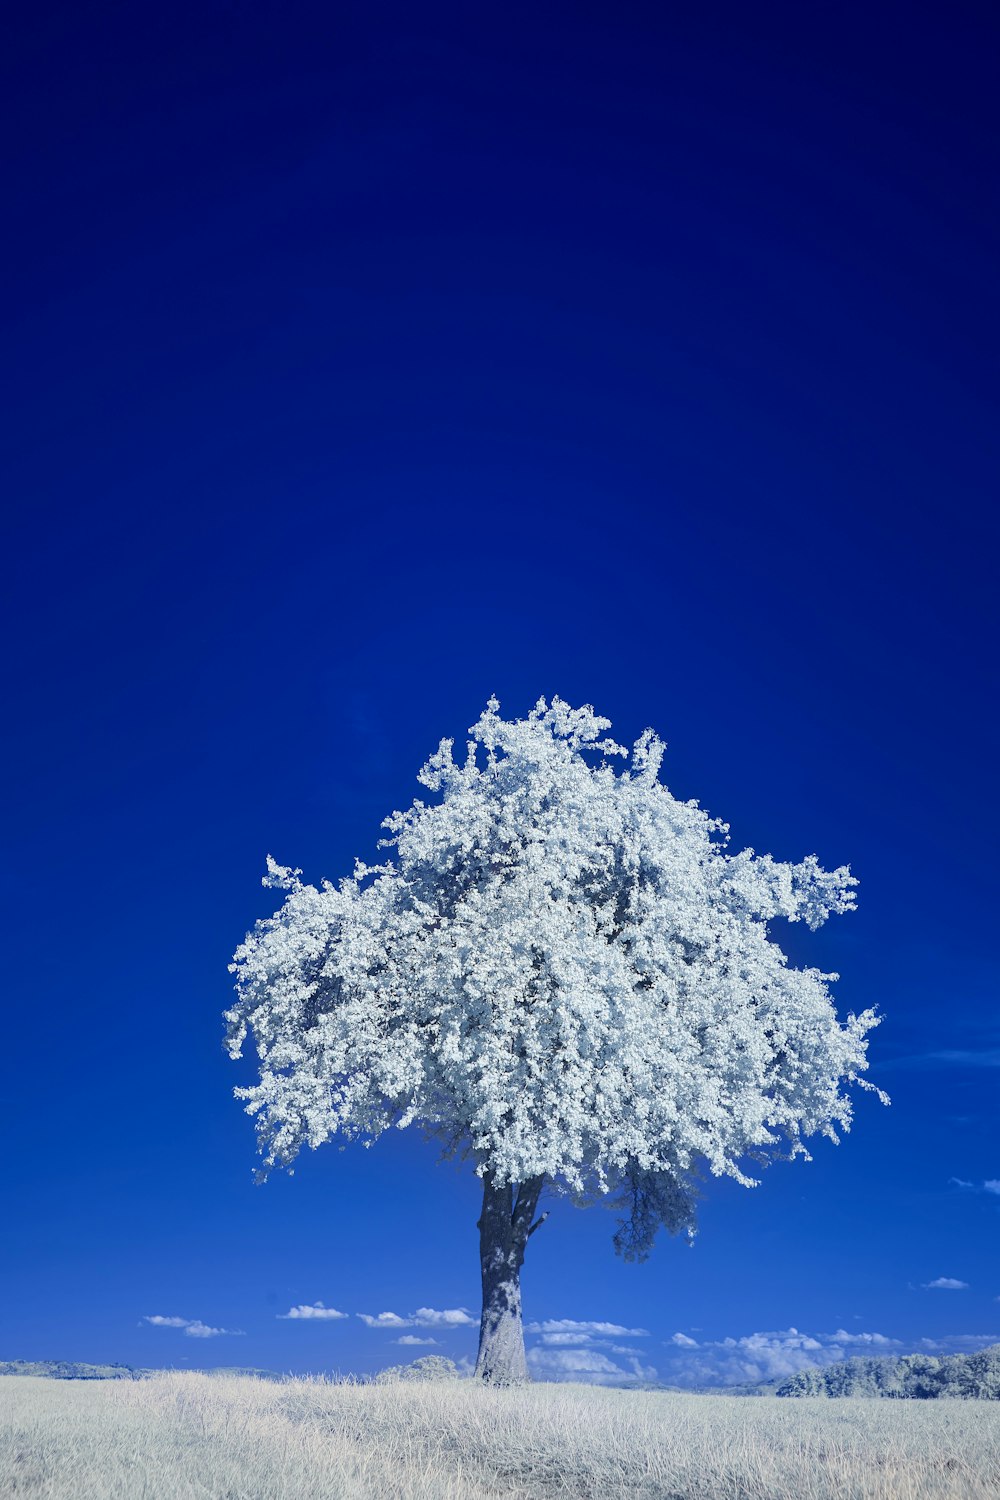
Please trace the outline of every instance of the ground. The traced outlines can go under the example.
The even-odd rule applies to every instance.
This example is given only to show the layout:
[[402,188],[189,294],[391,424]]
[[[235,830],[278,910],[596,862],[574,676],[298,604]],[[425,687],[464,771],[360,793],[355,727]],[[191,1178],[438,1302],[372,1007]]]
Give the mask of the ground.
[[788,1401],[541,1384],[514,1390],[486,1389],[467,1381],[375,1385],[292,1380],[279,1384],[245,1376],[167,1373],[137,1381],[60,1382],[32,1377],[0,1377],[0,1494],[13,1500],[320,1500],[518,1500],[559,1495],[564,1500],[906,1500],[993,1500],[1000,1491],[1000,1404],[980,1402],[898,1402],[870,1399]]

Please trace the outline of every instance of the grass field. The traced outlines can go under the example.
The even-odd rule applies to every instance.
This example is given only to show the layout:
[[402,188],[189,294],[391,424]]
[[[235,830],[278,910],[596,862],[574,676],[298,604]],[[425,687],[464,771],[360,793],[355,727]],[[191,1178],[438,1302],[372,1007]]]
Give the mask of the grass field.
[[950,1500],[995,1500],[1000,1493],[1000,1402],[742,1399],[545,1384],[514,1390],[487,1390],[465,1382],[375,1385],[290,1381],[279,1384],[238,1376],[163,1373],[138,1382],[64,1382],[32,1377],[0,1377],[0,1496],[31,1500],[415,1500],[492,1500],[496,1497],[628,1497],[637,1500]]

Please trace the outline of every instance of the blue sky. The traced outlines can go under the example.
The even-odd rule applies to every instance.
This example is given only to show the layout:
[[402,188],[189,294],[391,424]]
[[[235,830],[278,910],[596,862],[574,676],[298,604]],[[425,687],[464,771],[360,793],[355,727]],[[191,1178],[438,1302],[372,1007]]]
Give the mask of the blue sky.
[[232,948],[276,899],[259,885],[266,855],[333,879],[374,851],[381,818],[416,794],[415,772],[443,734],[461,736],[494,691],[512,714],[546,693],[596,705],[626,742],[650,724],[669,741],[663,779],[732,823],[733,844],[855,869],[860,911],[789,940],[792,959],[840,971],[839,1008],[880,1007],[871,1071],[894,1104],[860,1096],[854,1133],[807,1164],[773,1167],[758,1190],[711,1183],[695,1248],[664,1240],[645,1267],[615,1259],[610,1215],[559,1205],[531,1244],[523,1290],[539,1375],[725,1381],[872,1348],[971,1347],[1000,1337],[996,876],[997,112],[991,74],[998,24],[970,5],[916,21],[908,7],[564,7],[243,7],[40,7],[16,17],[2,63],[8,108],[4,438],[6,813],[3,1095],[10,1129],[0,1230],[0,1356],[364,1372],[419,1352],[475,1353],[477,1185],[409,1132],[342,1153],[329,1146],[257,1188],[252,1128],[230,1091],[251,1076],[221,1051]]

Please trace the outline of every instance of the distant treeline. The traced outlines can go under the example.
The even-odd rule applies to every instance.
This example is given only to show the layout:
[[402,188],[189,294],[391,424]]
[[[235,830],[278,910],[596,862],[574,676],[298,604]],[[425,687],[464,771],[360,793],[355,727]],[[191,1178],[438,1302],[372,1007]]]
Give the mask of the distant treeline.
[[[16,1361],[0,1361],[0,1376],[21,1375],[72,1380],[140,1380],[164,1371],[131,1367],[121,1364],[107,1364],[101,1365],[67,1361]],[[195,1373],[222,1375],[243,1375],[279,1382],[286,1377],[273,1371],[247,1367],[220,1367],[207,1370],[199,1370]]]
[[870,1396],[904,1399],[962,1398],[1000,1401],[1000,1343],[971,1354],[936,1357],[924,1353],[898,1357],[856,1357],[822,1368],[802,1370],[778,1388],[777,1395],[790,1397],[819,1396],[835,1397]]
[[16,1361],[0,1361],[0,1375],[26,1375],[60,1379],[141,1379],[146,1372],[121,1364],[98,1365],[67,1361]]

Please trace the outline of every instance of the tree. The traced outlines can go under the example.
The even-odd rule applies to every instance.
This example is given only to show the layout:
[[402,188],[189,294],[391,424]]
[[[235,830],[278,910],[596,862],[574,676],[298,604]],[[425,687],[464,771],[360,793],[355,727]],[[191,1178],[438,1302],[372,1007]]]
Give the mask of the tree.
[[386,862],[317,888],[269,858],[264,884],[287,891],[279,912],[257,924],[234,955],[237,1002],[227,1014],[229,1051],[236,1058],[252,1030],[260,1062],[260,1082],[236,1091],[256,1120],[264,1168],[289,1167],[304,1144],[315,1148],[335,1135],[371,1142],[388,1128],[419,1124],[451,1154],[470,1158],[484,1186],[479,1231],[483,1299],[477,1374],[490,1383],[526,1380],[519,1274],[544,1189],[583,1205],[602,1198],[622,1211],[614,1247],[628,1259],[645,1259],[658,1228],[693,1233],[696,1184],[706,1171],[753,1186],[752,1165],[807,1154],[805,1138],[849,1128],[852,1101],[840,1086],[862,1082],[872,1011],[838,1022],[827,983],[838,976],[790,966],[767,926],[779,916],[817,929],[830,913],[853,910],[855,880],[846,867],[824,872],[814,855],[792,865],[747,850],[729,854],[727,824],[672,796],[658,778],[664,745],[647,729],[630,752],[603,736],[611,722],[556,698],[509,722],[491,698],[458,763],[446,738],[417,777],[439,799],[387,817]]
[[938,1357],[923,1353],[894,1357],[855,1357],[822,1369],[813,1367],[798,1372],[776,1390],[779,1397],[822,1396],[836,1397],[865,1396],[900,1399],[1000,1399],[1000,1345],[993,1345],[971,1354]]

